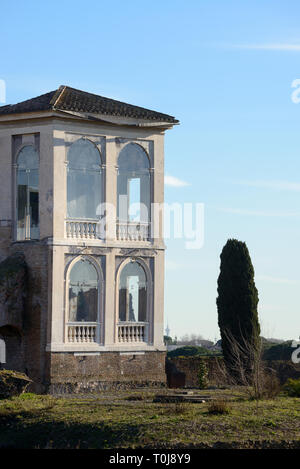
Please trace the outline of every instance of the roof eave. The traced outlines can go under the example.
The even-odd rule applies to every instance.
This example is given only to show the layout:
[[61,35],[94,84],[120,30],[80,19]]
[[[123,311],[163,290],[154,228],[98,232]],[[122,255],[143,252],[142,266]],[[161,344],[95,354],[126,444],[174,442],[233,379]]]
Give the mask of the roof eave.
[[179,125],[179,121],[173,122],[142,119],[118,116],[114,116],[99,114],[87,113],[54,109],[55,110],[39,111],[20,113],[13,113],[0,115],[0,123],[7,123],[16,121],[20,121],[36,119],[41,119],[53,117],[60,118],[67,118],[75,120],[85,121],[91,123],[96,123],[116,126],[120,126],[146,128],[156,128],[167,129],[171,128],[175,125]]
[[79,112],[66,110],[61,110],[57,109],[57,111],[63,114],[69,115],[77,118],[95,122],[99,122],[112,125],[118,125],[140,127],[165,127],[169,128],[179,124],[179,121],[173,122],[161,120],[140,119],[136,118],[110,115],[94,113]]

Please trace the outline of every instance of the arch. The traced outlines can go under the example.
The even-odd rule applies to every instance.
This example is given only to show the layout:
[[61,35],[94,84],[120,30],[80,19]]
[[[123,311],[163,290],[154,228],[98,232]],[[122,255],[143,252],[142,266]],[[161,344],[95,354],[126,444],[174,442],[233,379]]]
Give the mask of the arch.
[[102,269],[98,262],[90,255],[86,254],[82,255],[80,254],[70,260],[65,267],[64,275],[65,275],[66,282],[68,282],[71,269],[80,259],[84,259],[89,261],[95,268],[97,272],[99,279],[100,286],[102,287],[104,282],[104,277]]
[[118,220],[128,222],[149,222],[151,197],[150,170],[150,159],[148,154],[142,146],[136,143],[130,142],[123,147],[120,152],[118,158],[118,179],[117,186]]
[[118,158],[118,168],[124,170],[126,169],[133,172],[143,170],[150,170],[150,158],[146,150],[139,144],[134,142],[127,143],[120,151]]
[[99,308],[100,303],[99,298],[101,290],[102,291],[98,265],[97,267],[94,261],[88,256],[80,256],[72,261],[68,269],[67,284],[67,296],[68,300],[67,317],[67,322],[99,322],[99,317],[100,313]]
[[38,153],[33,145],[24,144],[19,150],[17,154],[16,161],[18,168],[27,169],[39,169],[39,157]]
[[34,239],[39,239],[39,157],[37,152],[33,145],[24,145],[17,154],[16,165],[16,210],[17,240]]
[[116,273],[116,322],[150,322],[151,298],[151,291],[152,283],[151,272],[147,264],[140,258],[126,258],[119,266]]
[[[74,168],[80,169],[84,168],[89,169],[93,169],[94,166],[98,167],[102,165],[102,159],[101,154],[96,144],[87,138],[81,137],[73,142],[70,146],[68,152],[68,165]],[[84,158],[81,156],[84,155]]]
[[80,219],[96,219],[100,212],[100,206],[102,198],[102,161],[100,152],[95,144],[87,138],[80,138],[72,143],[68,151],[67,182],[67,214],[69,218]]

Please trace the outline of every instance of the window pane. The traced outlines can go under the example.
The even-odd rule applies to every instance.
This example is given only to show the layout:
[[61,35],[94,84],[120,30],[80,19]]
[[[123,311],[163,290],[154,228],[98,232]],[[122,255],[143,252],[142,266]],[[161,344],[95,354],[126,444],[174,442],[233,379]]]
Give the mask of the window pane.
[[28,180],[28,185],[32,188],[36,189],[37,191],[39,188],[39,175],[37,170],[29,170],[31,171],[27,172]]
[[146,286],[142,286],[142,284],[139,289],[139,307],[138,320],[142,322],[146,322],[147,320],[146,314],[147,312],[147,295]]
[[81,322],[97,322],[97,288],[79,287],[75,287],[73,286],[69,288],[69,315],[70,321]]
[[85,172],[70,170],[68,172],[68,188],[67,192],[68,204],[68,216],[71,218],[91,218],[95,219],[99,211],[99,206],[101,202],[101,177],[100,173]]
[[[117,189],[118,217],[120,221],[137,221],[148,222],[150,217],[150,173],[149,171],[150,165],[148,157],[145,151],[138,145],[134,143],[129,143],[121,151],[118,160],[118,180]],[[133,203],[140,207],[132,207]]]
[[17,240],[30,239],[39,239],[39,176],[38,165],[39,165],[37,152],[35,150],[32,146],[26,146],[19,153],[17,161]]
[[82,169],[99,170],[101,161],[100,160],[100,155],[98,150],[94,144],[91,141],[83,139],[79,139],[71,145],[69,150],[68,155],[69,168],[76,169]]
[[17,165],[18,163],[18,169],[26,170],[27,169],[34,169],[38,170],[39,166],[38,154],[37,153],[35,149],[31,145],[23,147],[18,156]]
[[129,195],[129,220],[132,221],[140,221],[140,179],[138,178],[132,178],[134,179],[129,179],[128,183],[129,185],[128,191]]
[[118,160],[118,165],[120,172],[124,173],[125,172],[134,174],[135,173],[140,173],[149,170],[150,165],[149,160],[146,153],[140,145],[133,143],[128,143],[121,151]]
[[29,198],[30,202],[30,225],[32,230],[35,230],[39,225],[39,193],[30,191]]
[[27,186],[25,185],[18,185],[17,202],[17,239],[25,239],[25,234],[26,214],[27,192]]
[[128,317],[129,321],[136,321],[136,318],[138,318],[139,304],[139,277],[137,276],[128,276],[127,280],[128,284],[129,300],[129,313]]
[[127,289],[121,287],[119,290],[119,321],[126,321],[126,305]]
[[99,212],[99,206],[101,202],[101,178],[100,155],[96,147],[89,141],[81,139],[71,145],[68,155],[69,160],[68,171],[67,196],[68,203],[67,212],[69,218],[96,218]]
[[98,306],[98,275],[94,266],[89,261],[81,260],[74,265],[70,274],[69,289],[69,321],[77,321],[96,322],[97,320]]
[[94,266],[92,265],[90,261],[82,259],[75,263],[75,264],[72,269],[70,276],[70,281],[71,283],[75,283],[84,284],[82,283],[90,284],[92,283],[97,284],[98,279],[98,275],[96,270]]
[[129,262],[123,269],[120,276],[119,287],[119,321],[147,321],[147,294],[146,277],[143,267],[137,262]]

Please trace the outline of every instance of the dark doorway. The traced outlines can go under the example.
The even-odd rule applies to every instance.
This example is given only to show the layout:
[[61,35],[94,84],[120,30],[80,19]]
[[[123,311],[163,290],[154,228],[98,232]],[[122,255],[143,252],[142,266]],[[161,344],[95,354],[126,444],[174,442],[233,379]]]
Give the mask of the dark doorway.
[[21,334],[18,329],[14,327],[9,325],[4,326],[0,327],[0,338],[4,339],[6,351],[6,363],[2,363],[2,368],[6,369],[19,371],[24,373],[24,356],[22,342],[22,338]]

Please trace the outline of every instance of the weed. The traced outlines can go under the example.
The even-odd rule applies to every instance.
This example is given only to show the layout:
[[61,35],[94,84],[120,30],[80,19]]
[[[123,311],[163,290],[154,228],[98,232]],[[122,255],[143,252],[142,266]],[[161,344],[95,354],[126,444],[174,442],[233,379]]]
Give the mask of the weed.
[[216,400],[212,400],[208,405],[208,413],[210,414],[219,415],[224,414],[228,414],[231,412],[231,408],[227,400],[225,399],[214,399]]
[[284,389],[290,397],[300,397],[300,379],[288,379],[285,385],[284,384]]

